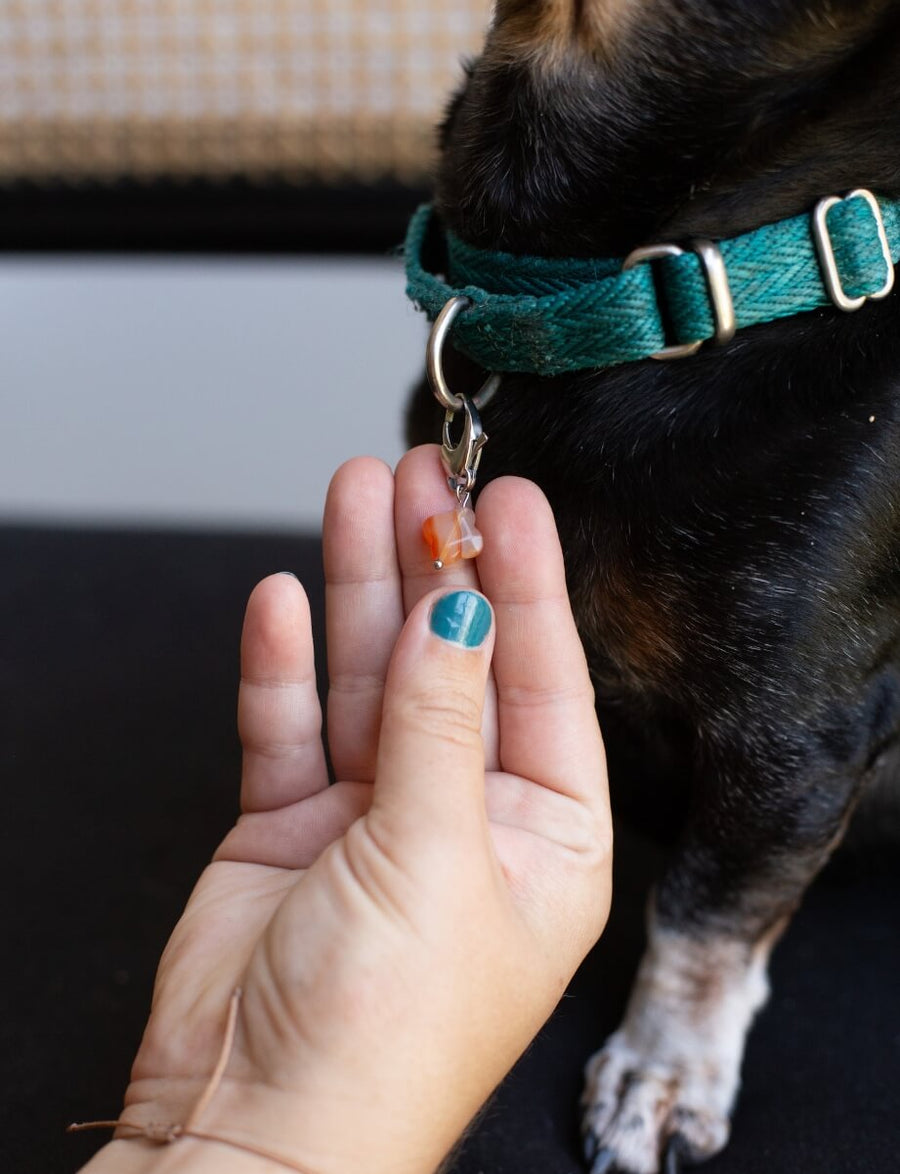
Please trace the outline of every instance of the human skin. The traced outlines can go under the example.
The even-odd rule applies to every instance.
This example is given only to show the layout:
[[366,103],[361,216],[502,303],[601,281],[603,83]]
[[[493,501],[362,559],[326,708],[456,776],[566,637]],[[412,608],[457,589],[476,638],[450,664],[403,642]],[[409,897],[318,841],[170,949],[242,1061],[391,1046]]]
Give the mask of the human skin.
[[[476,514],[486,544],[479,559],[434,572],[420,535],[423,518],[452,506],[433,445],[407,453],[395,472],[369,458],[340,468],[330,487],[324,521],[329,679],[328,736],[336,783],[328,787],[306,594],[296,579],[278,574],[259,583],[248,603],[242,641],[239,725],[244,751],[240,818],[201,877],[160,961],[150,1018],[132,1072],[121,1118],[135,1125],[184,1122],[216,1065],[231,992],[242,989],[236,1035],[224,1079],[201,1119],[202,1130],[262,1147],[310,1174],[431,1174],[549,1016],[575,970],[606,924],[610,893],[611,840],[604,756],[587,668],[569,608],[561,554],[550,508],[534,484],[508,477],[486,487]],[[276,1172],[282,1167],[221,1143],[184,1137],[167,1147],[120,1135],[90,1161],[85,1172]],[[457,589],[481,590],[493,605],[494,621],[484,643],[472,649],[433,634],[429,622],[436,600]]]

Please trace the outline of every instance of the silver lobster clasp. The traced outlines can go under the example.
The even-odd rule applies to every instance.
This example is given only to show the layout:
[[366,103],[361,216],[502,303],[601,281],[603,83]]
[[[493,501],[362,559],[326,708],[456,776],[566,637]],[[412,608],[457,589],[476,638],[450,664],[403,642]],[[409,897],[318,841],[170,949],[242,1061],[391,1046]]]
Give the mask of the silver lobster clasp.
[[[478,466],[481,458],[481,451],[488,438],[483,429],[477,408],[469,397],[460,395],[461,408],[446,411],[443,426],[441,460],[447,475],[449,486],[456,494],[460,504],[464,506],[475,484]],[[459,438],[455,443],[451,437],[451,426],[456,416],[461,411],[463,415],[462,430]]]

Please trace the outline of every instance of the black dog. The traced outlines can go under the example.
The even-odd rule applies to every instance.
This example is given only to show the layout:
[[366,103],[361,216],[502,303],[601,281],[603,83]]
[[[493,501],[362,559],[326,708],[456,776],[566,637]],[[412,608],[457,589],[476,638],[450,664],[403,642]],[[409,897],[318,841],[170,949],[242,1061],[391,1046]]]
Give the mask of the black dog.
[[[891,775],[900,711],[900,307],[896,293],[850,314],[832,306],[739,331],[733,341],[678,362],[639,362],[551,377],[509,373],[484,416],[490,438],[481,477],[513,472],[536,480],[550,497],[563,541],[572,597],[592,663],[615,788],[625,806],[642,781],[658,785],[658,809],[670,812],[673,793],[686,799],[674,853],[651,910],[648,947],[623,1025],[588,1066],[584,1119],[587,1157],[594,1170],[654,1174],[673,1147],[700,1159],[725,1145],[747,1029],[767,994],[767,956],[812,878],[831,854],[863,789]],[[721,241],[813,209],[822,197],[864,187],[888,199],[900,195],[900,1],[890,0],[500,0],[483,56],[474,63],[444,125],[435,207],[443,225],[474,247],[548,257],[623,257],[637,246],[703,237]],[[431,397],[424,389],[411,409],[410,432],[415,441],[436,439]]]

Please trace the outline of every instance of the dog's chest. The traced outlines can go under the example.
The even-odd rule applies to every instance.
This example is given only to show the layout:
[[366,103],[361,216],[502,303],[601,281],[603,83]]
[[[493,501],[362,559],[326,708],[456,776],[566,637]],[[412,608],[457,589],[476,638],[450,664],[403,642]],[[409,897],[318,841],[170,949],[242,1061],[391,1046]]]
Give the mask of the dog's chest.
[[[530,397],[523,415],[506,406],[497,413],[485,462],[490,477],[512,471],[541,483],[553,506],[566,557],[570,593],[602,693],[658,695],[693,708],[714,705],[733,692],[773,696],[782,682],[787,693],[796,687],[797,673],[860,675],[900,629],[900,434],[893,405],[882,396],[863,403],[769,420],[751,416],[746,423],[709,418],[661,426],[662,404],[653,412],[588,402],[586,411],[566,413]],[[626,388],[640,404],[639,386]]]

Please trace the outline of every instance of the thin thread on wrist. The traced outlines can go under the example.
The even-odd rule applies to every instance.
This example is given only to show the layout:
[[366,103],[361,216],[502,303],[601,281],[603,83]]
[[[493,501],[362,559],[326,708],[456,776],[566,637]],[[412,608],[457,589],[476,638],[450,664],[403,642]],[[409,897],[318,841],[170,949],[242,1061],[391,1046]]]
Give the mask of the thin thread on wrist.
[[267,1160],[297,1174],[308,1174],[305,1170],[290,1160],[253,1143],[199,1129],[197,1124],[221,1085],[234,1044],[239,1007],[242,996],[242,988],[236,988],[230,998],[223,1041],[215,1067],[200,1096],[183,1124],[139,1124],[122,1119],[72,1123],[66,1129],[67,1134],[107,1128],[129,1130],[120,1140],[145,1140],[153,1144],[164,1145],[172,1144],[186,1137],[221,1144]]

